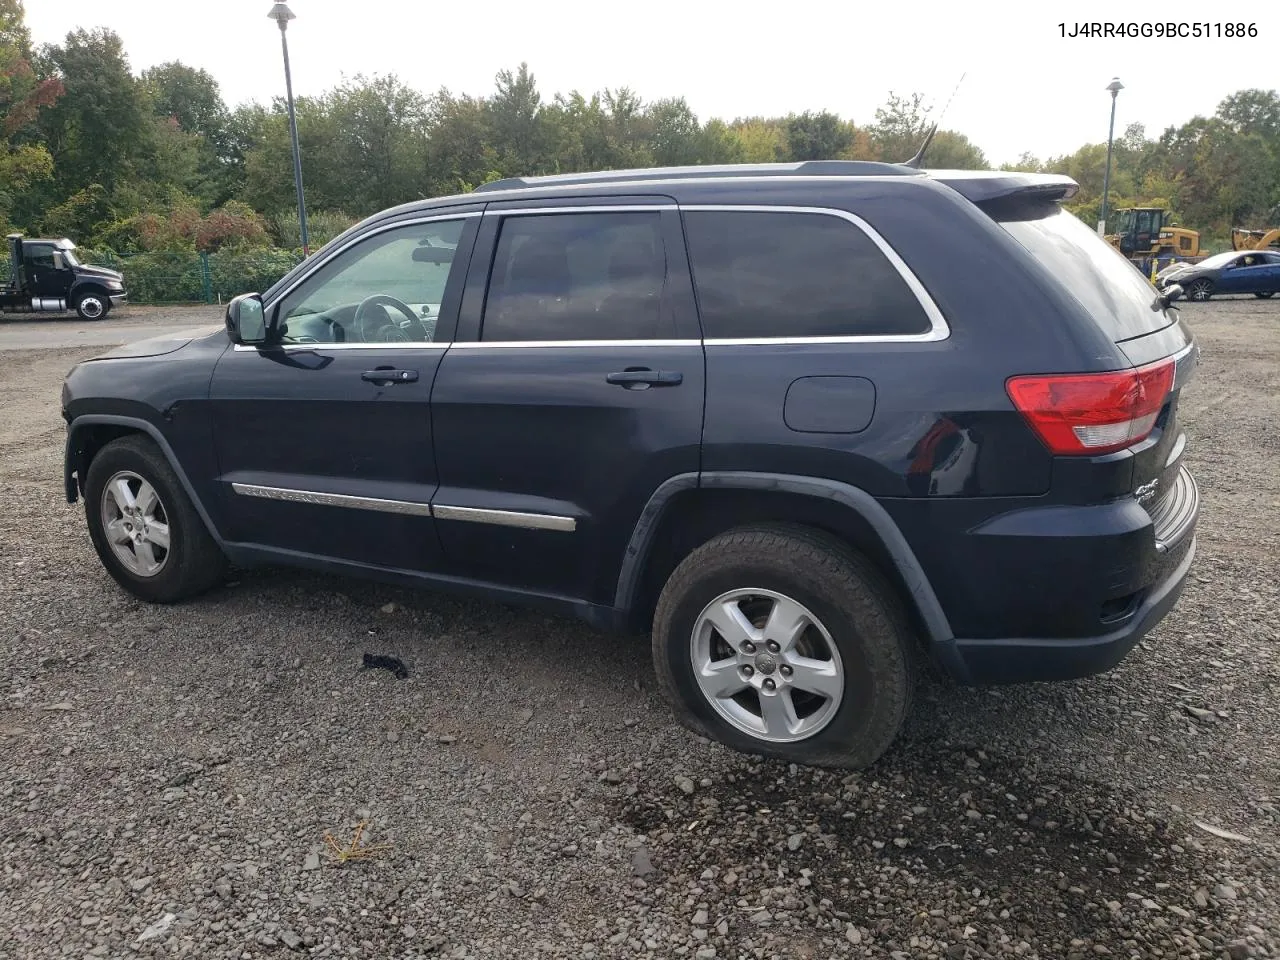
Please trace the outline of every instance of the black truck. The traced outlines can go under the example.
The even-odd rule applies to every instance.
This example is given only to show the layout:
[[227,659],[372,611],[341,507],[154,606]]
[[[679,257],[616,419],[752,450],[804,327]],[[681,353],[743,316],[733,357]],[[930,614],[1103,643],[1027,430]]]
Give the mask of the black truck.
[[106,316],[112,307],[127,301],[122,273],[110,269],[82,264],[75,255],[75,244],[68,239],[24,239],[21,234],[10,234],[7,239],[12,273],[10,280],[0,287],[0,313],[30,313],[75,311],[83,320],[99,320]]

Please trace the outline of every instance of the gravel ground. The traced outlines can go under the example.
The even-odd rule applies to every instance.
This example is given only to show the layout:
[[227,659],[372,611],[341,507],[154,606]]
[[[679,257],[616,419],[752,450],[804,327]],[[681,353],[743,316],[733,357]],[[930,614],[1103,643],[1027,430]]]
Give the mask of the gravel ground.
[[[125,598],[92,555],[80,510],[61,500],[58,380],[87,350],[0,354],[0,482],[7,495],[0,521],[0,739],[6,771],[0,786],[0,957],[520,957],[1167,957],[1238,958],[1279,956],[1280,669],[1275,518],[1280,504],[1280,307],[1238,300],[1183,307],[1206,352],[1182,410],[1205,500],[1199,561],[1180,606],[1124,665],[1087,682],[960,691],[929,681],[902,741],[873,769],[853,776],[762,762],[692,738],[675,725],[654,689],[646,640],[605,641],[584,626],[518,610],[283,571],[261,571],[183,608],[152,608]],[[369,857],[336,861],[324,834],[346,846],[364,819]],[[398,655],[410,676],[360,668],[364,652]]]
[[0,351],[50,349],[69,347],[98,347],[127,343],[154,336],[178,334],[223,323],[226,306],[209,305],[134,305],[127,304],[113,309],[105,319],[91,322],[80,320],[74,313],[63,315],[0,314]]

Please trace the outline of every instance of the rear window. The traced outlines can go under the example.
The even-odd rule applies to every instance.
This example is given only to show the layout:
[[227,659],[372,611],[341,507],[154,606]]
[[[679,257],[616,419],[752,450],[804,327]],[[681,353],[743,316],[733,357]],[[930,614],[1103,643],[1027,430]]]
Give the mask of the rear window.
[[829,214],[750,211],[688,211],[684,220],[704,335],[710,339],[793,338],[923,334],[931,329],[930,319],[904,279],[867,234],[847,220]]
[[1160,330],[1174,322],[1168,313],[1158,306],[1156,291],[1142,273],[1073,214],[1055,205],[1048,213],[1041,207],[1020,214],[993,214],[1001,225],[1064,284],[1115,343]]

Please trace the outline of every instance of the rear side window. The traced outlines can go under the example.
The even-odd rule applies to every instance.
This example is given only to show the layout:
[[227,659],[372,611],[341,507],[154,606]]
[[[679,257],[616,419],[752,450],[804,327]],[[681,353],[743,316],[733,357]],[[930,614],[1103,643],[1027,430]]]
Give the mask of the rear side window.
[[1054,275],[1082,304],[1100,328],[1116,343],[1156,331],[1175,321],[1157,305],[1157,291],[1140,271],[1073,214],[1055,205],[1048,208],[1038,204],[1003,213],[993,213],[998,222]]
[[904,278],[865,232],[841,217],[818,213],[735,211],[688,211],[683,215],[705,338],[712,339],[829,337],[924,334],[931,329],[931,321]]
[[638,340],[672,338],[673,318],[664,301],[667,267],[659,213],[653,210],[615,213],[574,213],[508,216],[501,227],[483,318],[482,341]]

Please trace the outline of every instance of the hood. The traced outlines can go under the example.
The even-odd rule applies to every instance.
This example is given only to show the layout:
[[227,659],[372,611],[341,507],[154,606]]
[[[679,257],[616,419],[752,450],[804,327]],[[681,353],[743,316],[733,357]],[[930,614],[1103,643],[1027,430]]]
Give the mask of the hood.
[[112,280],[123,282],[123,275],[121,272],[102,267],[87,265],[80,265],[73,270],[78,277],[89,277]]
[[196,331],[189,334],[166,334],[119,346],[105,353],[91,358],[92,361],[113,359],[154,357],[172,353],[182,348],[199,336],[207,335],[207,331]]

